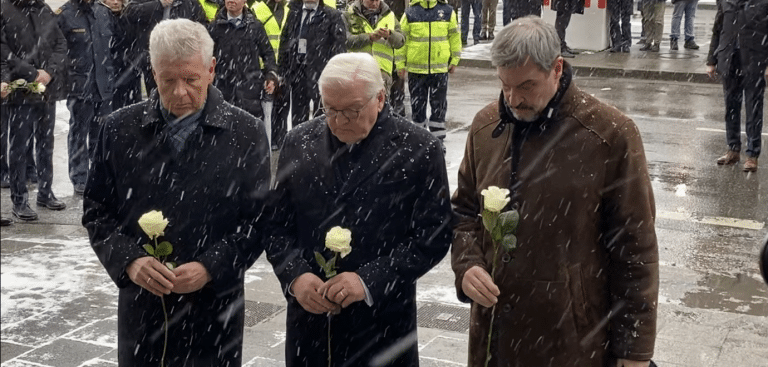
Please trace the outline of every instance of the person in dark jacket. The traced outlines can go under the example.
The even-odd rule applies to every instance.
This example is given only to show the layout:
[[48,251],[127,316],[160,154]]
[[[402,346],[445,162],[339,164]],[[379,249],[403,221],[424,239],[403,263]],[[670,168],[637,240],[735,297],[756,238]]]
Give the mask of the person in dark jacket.
[[579,53],[568,46],[565,39],[566,37],[566,30],[570,22],[572,14],[584,14],[584,0],[552,0],[551,9],[556,12],[555,28],[560,39],[561,45],[561,57],[572,58]]
[[[260,254],[262,246],[257,238],[264,232],[258,222],[269,187],[269,146],[264,126],[258,119],[224,101],[221,93],[212,85],[214,74],[213,42],[204,26],[186,19],[161,21],[153,30],[150,41],[150,52],[158,87],[147,100],[116,111],[107,118],[96,149],[84,196],[82,223],[88,231],[92,248],[119,290],[118,309],[118,365],[126,367],[160,365],[163,354],[168,366],[241,366],[244,321],[244,273]],[[159,210],[168,222],[158,242],[151,242],[138,223],[139,217],[152,210]],[[173,270],[150,255],[141,245],[169,241],[173,248],[165,260],[177,263]],[[167,350],[164,346],[164,306],[168,313]],[[249,243],[247,255],[240,243]]]
[[610,52],[616,53],[621,52],[629,53],[632,41],[631,32],[631,21],[633,0],[610,0],[607,4],[609,15],[609,29],[611,41],[611,47]]
[[747,158],[743,166],[743,171],[754,172],[758,167],[758,158],[761,152],[761,136],[764,117],[763,113],[768,61],[768,0],[717,0],[717,9],[707,61],[707,72],[712,79],[719,74],[722,80],[725,100],[725,117],[727,152],[717,160],[717,165],[732,165],[740,161],[741,141],[741,105],[744,100],[746,114],[745,129],[747,138],[745,151]]
[[135,26],[129,22],[127,18],[122,16],[125,9],[125,5],[122,0],[106,0],[102,2],[111,10],[112,17],[113,31],[112,43],[110,45],[113,61],[113,65],[115,76],[112,109],[117,110],[121,108],[142,101],[141,86],[141,72],[137,65],[139,60],[134,57],[136,45],[136,34],[137,30]]
[[[378,63],[368,53],[348,53],[335,56],[329,61],[319,80],[325,114],[292,129],[281,149],[274,192],[276,213],[266,254],[281,284],[287,304],[286,366],[418,366],[416,310],[416,280],[444,258],[452,238],[448,180],[440,142],[426,131],[390,111]],[[337,226],[351,231],[351,252],[336,261],[337,275],[328,279],[317,263],[315,252],[329,260],[334,253],[324,247],[329,229]],[[332,333],[329,340],[324,329]]]
[[149,37],[151,31],[161,20],[183,18],[195,21],[207,26],[208,22],[203,8],[198,0],[133,0],[128,2],[123,15],[127,20],[137,31],[134,45],[135,49],[132,58],[138,59],[138,65],[142,73],[147,93],[156,88],[155,81],[152,74],[148,51]]
[[111,10],[101,3],[90,0],[70,0],[57,10],[58,24],[67,41],[69,62],[67,91],[68,95],[67,106],[70,113],[68,141],[69,176],[76,194],[83,195],[91,157],[95,148],[95,142],[104,118],[112,111],[112,103],[115,73],[110,45],[113,37],[113,28]]
[[[277,80],[275,55],[263,25],[245,5],[246,0],[225,0],[225,6],[218,11],[215,18],[208,28],[211,36],[215,42],[214,55],[217,61],[217,71],[214,84],[222,93],[225,100],[245,110],[261,120],[265,119],[261,103],[264,92],[271,94],[274,90]],[[260,66],[260,60],[264,65],[264,71]]]
[[323,0],[291,0],[287,17],[280,39],[280,46],[278,55],[279,65],[278,75],[282,77],[274,104],[273,120],[276,124],[285,126],[290,109],[292,127],[310,119],[310,103],[315,116],[319,107],[320,97],[317,81],[321,72],[330,58],[337,54],[346,52],[346,33],[341,13],[325,5]]
[[18,89],[10,93],[1,103],[7,104],[9,131],[9,148],[10,188],[13,205],[12,214],[22,220],[37,220],[37,213],[29,206],[26,180],[27,152],[33,140],[37,140],[36,148],[38,182],[37,205],[53,210],[63,210],[67,205],[55,197],[52,190],[53,166],[52,160],[54,139],[55,103],[62,95],[67,66],[66,57],[67,50],[66,41],[56,22],[56,17],[50,7],[41,0],[2,0],[0,15],[0,67],[3,82],[19,81],[44,85],[45,89],[41,94],[25,89]]

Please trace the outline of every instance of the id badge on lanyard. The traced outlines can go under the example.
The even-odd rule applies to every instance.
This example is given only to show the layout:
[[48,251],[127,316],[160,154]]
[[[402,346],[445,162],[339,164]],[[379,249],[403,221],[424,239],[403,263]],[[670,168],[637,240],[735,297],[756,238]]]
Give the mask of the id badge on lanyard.
[[299,39],[298,48],[298,52],[301,54],[306,54],[307,52],[307,40],[303,38],[301,38]]

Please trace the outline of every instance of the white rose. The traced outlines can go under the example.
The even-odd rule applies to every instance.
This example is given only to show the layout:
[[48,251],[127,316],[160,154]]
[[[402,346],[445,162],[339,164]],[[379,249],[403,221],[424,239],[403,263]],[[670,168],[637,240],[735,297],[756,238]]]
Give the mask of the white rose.
[[341,227],[337,226],[330,229],[326,235],[325,246],[332,251],[340,253],[342,258],[348,255],[351,251],[351,231]]
[[507,189],[502,189],[495,186],[491,186],[481,191],[481,194],[484,198],[484,208],[489,211],[499,213],[507,204],[510,200],[509,195],[510,191]]
[[168,223],[168,219],[164,218],[161,211],[153,210],[147,213],[146,213],[139,218],[138,222],[143,231],[152,239],[164,235],[164,231]]

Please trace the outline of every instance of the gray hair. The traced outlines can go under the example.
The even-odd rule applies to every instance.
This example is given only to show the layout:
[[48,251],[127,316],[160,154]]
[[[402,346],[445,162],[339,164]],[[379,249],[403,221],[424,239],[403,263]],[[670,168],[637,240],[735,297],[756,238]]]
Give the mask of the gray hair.
[[159,60],[167,58],[171,60],[187,59],[197,55],[201,55],[204,66],[211,65],[213,58],[214,43],[207,30],[202,24],[187,19],[179,18],[178,19],[164,20],[157,24],[152,31],[150,35],[149,48],[150,60],[153,68]]
[[377,93],[384,89],[384,84],[378,62],[369,53],[356,52],[348,53],[337,54],[328,61],[319,78],[318,83],[321,93],[324,87],[336,87],[345,86],[356,81],[363,81],[367,87],[366,94],[367,97],[372,97]]
[[561,47],[559,38],[554,27],[537,16],[533,15],[516,19],[502,29],[496,37],[491,47],[491,55],[492,65],[496,67],[515,68],[524,65],[529,59],[543,71],[547,72],[551,71],[555,61],[560,55]]

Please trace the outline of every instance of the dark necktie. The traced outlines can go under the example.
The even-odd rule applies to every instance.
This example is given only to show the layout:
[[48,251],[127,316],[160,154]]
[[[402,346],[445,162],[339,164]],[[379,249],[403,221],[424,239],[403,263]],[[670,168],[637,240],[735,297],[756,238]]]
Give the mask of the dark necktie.
[[309,31],[309,24],[312,17],[312,12],[315,10],[311,9],[305,9],[306,13],[306,14],[302,23],[300,33],[300,38],[302,38],[306,39]]

